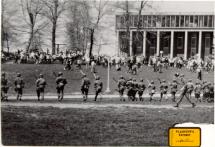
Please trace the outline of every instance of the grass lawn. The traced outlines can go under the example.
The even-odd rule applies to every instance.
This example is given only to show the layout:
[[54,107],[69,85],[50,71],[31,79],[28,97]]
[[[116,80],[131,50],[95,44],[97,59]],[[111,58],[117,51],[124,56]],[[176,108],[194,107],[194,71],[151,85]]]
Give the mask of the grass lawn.
[[198,123],[214,123],[213,112],[214,114],[213,108],[204,108],[202,107],[196,108],[170,109],[158,108],[160,109],[144,108],[118,107],[94,108],[85,109],[71,108],[41,107],[25,107],[5,106],[1,108],[2,110],[2,141],[3,145],[104,145],[126,145],[131,146],[146,145],[164,146],[168,145],[168,128],[177,123],[189,122]]
[[[65,93],[69,93],[80,92],[81,75],[79,71],[78,70],[68,71],[63,71],[63,67],[63,65],[59,64],[51,64],[49,65],[45,64],[41,65],[29,64],[2,64],[2,71],[6,72],[9,80],[12,85],[13,86],[14,78],[16,77],[16,73],[19,72],[23,75],[24,80],[26,84],[24,91],[25,94],[30,94],[35,93],[35,79],[36,81],[35,75],[39,75],[39,73],[43,73],[48,85],[47,84],[46,92],[47,94],[52,93],[56,93],[55,85],[55,78],[53,75],[53,71],[57,72],[62,71],[67,79],[68,80],[68,84],[65,89]],[[156,78],[165,79],[171,81],[172,81],[173,75],[177,72],[182,73],[184,74],[186,79],[193,79],[194,83],[196,80],[197,75],[198,74],[189,72],[187,69],[181,69],[181,70],[174,68],[166,70],[164,68],[163,73],[155,73],[151,67],[144,66],[144,68],[140,69],[140,71],[137,76],[135,76],[138,81],[141,77],[145,79],[145,83],[148,85],[146,78],[150,81],[150,80],[154,80],[156,85],[158,86],[159,82]],[[114,67],[113,66],[110,72],[110,88],[112,93],[116,93],[115,89],[117,88],[116,84],[113,78],[118,79],[120,75],[122,75],[127,78],[131,77],[135,77],[130,74],[127,73],[125,68],[122,68],[122,71],[116,72]],[[107,69],[102,67],[97,67],[97,71],[101,78],[104,83],[104,91],[106,88],[107,82]],[[212,82],[214,81],[214,72],[208,73],[203,72],[203,79]],[[83,71],[87,74],[93,84],[94,80],[93,74],[90,71],[90,69],[85,69],[85,66],[83,66]],[[9,91],[10,94],[14,94],[14,89],[12,86]],[[93,90],[93,86],[91,85],[90,93],[94,92]]]

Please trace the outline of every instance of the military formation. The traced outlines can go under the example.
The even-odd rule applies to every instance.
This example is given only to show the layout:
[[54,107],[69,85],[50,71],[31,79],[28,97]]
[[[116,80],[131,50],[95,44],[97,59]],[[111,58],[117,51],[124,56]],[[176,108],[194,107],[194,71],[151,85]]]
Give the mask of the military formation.
[[[213,102],[214,94],[214,87],[212,83],[206,81],[200,82],[200,79],[194,84],[190,78],[188,81],[186,81],[183,74],[176,73],[172,81],[168,81],[164,79],[157,79],[159,83],[159,87],[155,85],[155,81],[150,81],[147,79],[143,79],[143,78],[138,81],[134,78],[129,78],[127,79],[121,75],[118,80],[113,79],[117,85],[117,90],[119,94],[120,101],[126,101],[124,94],[126,93],[129,101],[144,101],[145,99],[143,95],[146,89],[149,96],[149,102],[155,101],[155,93],[160,93],[160,97],[158,101],[167,101],[169,98],[167,94],[169,93],[172,96],[170,97],[171,101],[176,103],[175,107],[179,107],[180,104],[185,97],[189,103],[195,108],[197,102]],[[59,74],[54,73],[55,77],[57,97],[58,101],[62,101],[64,97],[64,89],[67,84],[67,79],[64,77],[62,72],[57,73]],[[45,90],[47,83],[42,73],[38,75],[35,82],[38,101],[43,101],[44,99]],[[23,90],[25,87],[25,82],[20,73],[17,73],[16,77],[14,81],[14,84],[16,95],[17,100],[22,101]],[[82,77],[80,89],[83,97],[83,101],[86,102],[88,98],[88,95],[91,84],[90,80],[85,73],[81,72],[83,76]],[[1,101],[8,101],[8,97],[9,83],[5,73],[3,71],[1,81]],[[95,94],[94,101],[97,101],[98,97],[102,95],[103,89],[103,83],[99,75],[94,75],[95,79],[94,84]],[[191,100],[191,94],[194,93],[195,101]],[[145,80],[149,83],[146,85],[144,81]],[[176,97],[176,93],[180,94]],[[183,88],[179,89],[179,86]],[[201,94],[203,95],[201,98]]]

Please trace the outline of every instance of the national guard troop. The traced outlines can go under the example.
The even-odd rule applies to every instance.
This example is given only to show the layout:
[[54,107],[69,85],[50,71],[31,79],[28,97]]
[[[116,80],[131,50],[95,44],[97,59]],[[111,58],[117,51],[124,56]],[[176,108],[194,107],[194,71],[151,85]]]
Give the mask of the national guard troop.
[[23,89],[25,84],[23,78],[22,78],[20,73],[17,73],[17,78],[16,76],[14,84],[15,86],[15,92],[17,93],[17,97],[16,97],[18,101],[19,99],[21,102],[22,99]]
[[182,92],[179,97],[179,100],[175,106],[175,107],[179,107],[179,105],[182,101],[185,96],[190,104],[191,103],[193,108],[197,105],[195,103],[191,101],[191,94],[194,88],[192,81],[193,80],[188,80],[188,81],[182,88]]
[[67,80],[63,77],[63,73],[61,72],[59,72],[57,77],[56,80],[57,88],[56,86],[58,97],[58,101],[61,101],[63,99],[64,95],[64,88],[67,83]]
[[163,96],[167,101],[167,96],[168,86],[166,82],[167,81],[163,79],[161,82],[160,89],[160,101],[161,103]]
[[155,94],[156,87],[155,86],[154,81],[150,81],[152,82],[148,85],[149,90],[150,100],[149,99],[150,103],[153,99],[152,99],[154,94]]
[[136,94],[138,91],[138,83],[134,77],[132,85],[132,101],[136,101],[135,100],[137,101]]
[[197,102],[201,102],[201,96],[200,98],[202,87],[202,86],[199,81],[197,81],[194,87],[194,94]]
[[123,97],[126,86],[126,82],[123,76],[121,74],[120,78],[117,83],[119,95],[120,97],[120,101],[125,101],[124,97]]
[[178,89],[176,88],[178,88],[178,84],[176,78],[175,80],[174,78],[172,83],[170,83],[170,91],[173,103],[174,102],[176,102],[176,94]]
[[[44,93],[46,85],[46,81],[43,76],[43,74],[40,74],[38,79],[36,81],[36,91],[38,99],[38,101],[43,100],[44,100]],[[41,100],[40,98],[41,96]]]
[[132,78],[128,78],[130,79],[126,82],[127,92],[128,100],[132,100],[133,98],[132,97],[133,87],[133,83]]
[[210,97],[210,90],[209,83],[206,81],[204,81],[202,86],[203,92],[203,96],[202,100],[203,102],[207,101]]
[[6,77],[6,75],[3,71],[1,78],[1,100],[3,101],[4,100],[8,101],[8,92],[9,86],[8,85],[8,81]]
[[83,101],[87,101],[88,95],[90,84],[91,84],[89,79],[87,78],[86,74],[83,74],[83,76],[81,86],[81,90],[83,97]]
[[144,101],[143,97],[142,96],[144,91],[146,87],[143,81],[143,80],[142,78],[138,84],[138,93],[139,99],[140,101]]
[[95,93],[95,97],[94,101],[96,101],[99,94],[101,94],[103,87],[103,82],[101,81],[99,76],[96,76],[96,79],[94,83]]

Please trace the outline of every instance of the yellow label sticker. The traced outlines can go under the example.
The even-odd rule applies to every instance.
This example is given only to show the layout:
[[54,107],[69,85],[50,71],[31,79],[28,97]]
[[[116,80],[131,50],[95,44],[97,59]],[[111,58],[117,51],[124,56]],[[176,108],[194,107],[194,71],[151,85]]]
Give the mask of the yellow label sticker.
[[170,128],[169,131],[169,146],[174,147],[200,147],[201,143],[201,129],[196,127],[176,127],[174,128]]

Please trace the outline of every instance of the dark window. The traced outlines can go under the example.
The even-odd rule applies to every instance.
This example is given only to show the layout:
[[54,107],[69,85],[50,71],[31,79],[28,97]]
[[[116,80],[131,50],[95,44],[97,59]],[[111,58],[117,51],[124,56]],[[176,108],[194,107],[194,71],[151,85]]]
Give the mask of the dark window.
[[184,27],[184,16],[181,16],[180,19],[180,27]]
[[148,16],[148,25],[146,26],[151,27],[151,16]]
[[161,27],[161,16],[159,15],[157,16],[156,27]]
[[194,27],[198,27],[198,16],[194,16]]
[[176,16],[176,27],[179,27],[179,16]]
[[180,35],[177,39],[177,48],[179,49],[183,49],[183,37],[181,36]]
[[136,16],[138,15],[134,16],[134,27],[137,27],[138,23],[138,16]]
[[146,27],[147,25],[147,16],[143,16],[143,26]]
[[212,16],[208,16],[209,18],[209,22],[208,26],[211,27],[212,27]]
[[165,27],[165,16],[162,16],[162,27]]
[[204,16],[204,27],[207,27],[208,23],[208,16]]
[[170,27],[170,16],[166,16],[166,26],[169,27]]
[[152,27],[156,27],[156,16],[153,16],[152,23]]
[[202,27],[203,25],[203,16],[199,16],[199,27]]
[[193,16],[190,16],[190,21],[189,26],[192,27],[193,25]]

